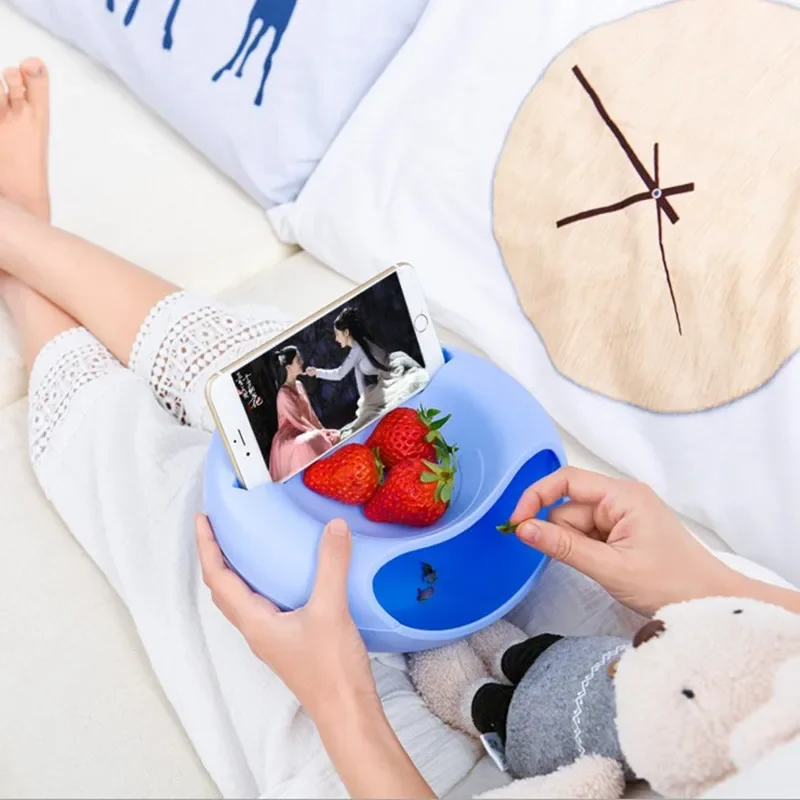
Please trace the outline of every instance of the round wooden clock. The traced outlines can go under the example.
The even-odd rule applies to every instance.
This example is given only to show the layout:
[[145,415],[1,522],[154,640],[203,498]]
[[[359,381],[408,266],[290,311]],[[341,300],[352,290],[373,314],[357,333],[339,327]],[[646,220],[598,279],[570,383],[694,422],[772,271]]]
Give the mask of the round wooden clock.
[[556,368],[566,377],[591,390],[658,412],[687,412],[715,407],[736,400],[766,384],[800,347],[800,10],[769,0],[678,0],[589,31],[556,57],[519,108],[498,163],[494,186],[494,225],[497,241],[526,313],[537,330]]

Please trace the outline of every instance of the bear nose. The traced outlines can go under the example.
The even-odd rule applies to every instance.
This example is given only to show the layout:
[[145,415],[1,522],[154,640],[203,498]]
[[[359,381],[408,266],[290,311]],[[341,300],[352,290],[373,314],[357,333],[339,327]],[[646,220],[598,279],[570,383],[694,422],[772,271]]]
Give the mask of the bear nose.
[[645,624],[636,634],[633,640],[633,647],[636,648],[653,638],[658,636],[666,630],[665,625],[660,619],[653,619]]

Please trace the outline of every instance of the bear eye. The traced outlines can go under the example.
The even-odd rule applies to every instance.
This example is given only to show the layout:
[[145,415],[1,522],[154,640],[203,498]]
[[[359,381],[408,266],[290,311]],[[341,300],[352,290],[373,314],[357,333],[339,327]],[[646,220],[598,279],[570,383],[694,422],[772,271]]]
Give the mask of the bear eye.
[[736,614],[741,614],[743,613],[743,609],[735,609],[733,612],[733,614],[738,615]]
[[690,689],[683,689],[682,692],[683,696],[684,696],[689,699],[694,699],[695,697],[695,693]]

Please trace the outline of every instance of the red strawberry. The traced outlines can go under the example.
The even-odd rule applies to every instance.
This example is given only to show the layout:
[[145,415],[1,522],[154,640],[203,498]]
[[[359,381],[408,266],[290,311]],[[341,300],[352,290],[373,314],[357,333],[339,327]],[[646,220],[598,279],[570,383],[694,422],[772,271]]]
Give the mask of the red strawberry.
[[303,481],[308,488],[317,493],[348,505],[361,505],[369,500],[377,490],[383,477],[383,466],[370,449],[361,444],[353,443],[344,446],[336,451],[332,455],[309,466],[304,472]]
[[397,465],[389,472],[385,481],[364,508],[365,515],[372,521],[396,523],[418,527],[431,525],[443,516],[449,505],[453,492],[455,467],[449,455],[445,455],[441,466],[420,458],[405,461]]
[[376,451],[388,470],[401,462],[413,458],[421,458],[433,461],[437,460],[437,453],[453,453],[439,432],[449,419],[450,415],[438,419],[440,411],[436,409],[427,410],[422,408],[418,411],[408,407],[401,407],[388,413],[377,425],[366,442],[367,446]]

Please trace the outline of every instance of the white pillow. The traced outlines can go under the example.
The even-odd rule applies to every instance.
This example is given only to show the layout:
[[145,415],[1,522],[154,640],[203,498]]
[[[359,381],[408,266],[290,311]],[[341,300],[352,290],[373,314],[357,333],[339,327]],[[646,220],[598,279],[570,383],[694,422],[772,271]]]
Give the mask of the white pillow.
[[428,0],[185,0],[11,0],[15,6],[54,33],[70,41],[116,73],[137,94],[264,206],[293,199],[349,115],[410,33]]
[[[791,357],[800,345],[800,233],[796,197],[800,166],[800,105],[796,103],[796,80],[800,70],[800,12],[784,3],[740,0],[733,15],[726,0],[496,0],[492,3],[433,0],[422,22],[343,130],[297,201],[269,212],[280,234],[356,281],[401,258],[416,264],[439,322],[470,340],[526,384],[556,420],[590,450],[626,473],[648,482],[677,509],[716,531],[736,551],[800,584],[800,359]],[[674,225],[660,199],[662,234],[684,327],[679,334],[658,243],[656,200],[572,67],[578,66],[653,178],[654,143],[659,143],[661,188],[694,184],[667,198],[680,217]],[[557,220],[581,211],[643,193],[626,207],[557,229]],[[520,306],[512,273],[520,290],[533,326]]]

